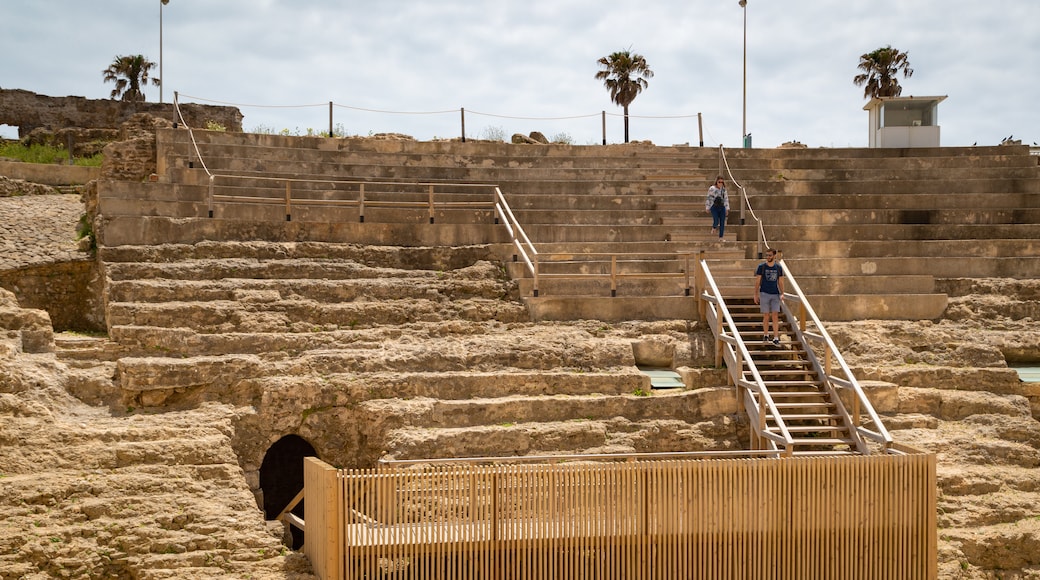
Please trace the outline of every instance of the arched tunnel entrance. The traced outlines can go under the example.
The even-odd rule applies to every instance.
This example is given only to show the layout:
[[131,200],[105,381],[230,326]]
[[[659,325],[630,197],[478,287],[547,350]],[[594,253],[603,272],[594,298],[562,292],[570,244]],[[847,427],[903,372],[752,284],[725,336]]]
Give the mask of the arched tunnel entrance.
[[[304,457],[317,456],[314,448],[304,439],[296,435],[286,435],[274,443],[267,451],[260,467],[259,480],[263,498],[263,507],[266,519],[274,520],[303,488],[304,481],[303,470],[303,461]],[[303,532],[293,527],[291,548],[295,550],[303,546]],[[298,516],[304,517],[302,500],[291,512]]]

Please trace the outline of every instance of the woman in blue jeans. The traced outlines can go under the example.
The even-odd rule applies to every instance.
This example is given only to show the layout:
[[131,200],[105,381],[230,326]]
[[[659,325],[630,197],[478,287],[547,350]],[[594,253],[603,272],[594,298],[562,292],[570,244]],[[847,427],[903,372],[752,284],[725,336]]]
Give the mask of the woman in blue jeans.
[[727,192],[723,178],[719,175],[714,184],[709,188],[705,204],[706,212],[711,213],[713,221],[711,230],[712,234],[718,233],[719,238],[723,239],[726,217],[729,210],[729,202]]

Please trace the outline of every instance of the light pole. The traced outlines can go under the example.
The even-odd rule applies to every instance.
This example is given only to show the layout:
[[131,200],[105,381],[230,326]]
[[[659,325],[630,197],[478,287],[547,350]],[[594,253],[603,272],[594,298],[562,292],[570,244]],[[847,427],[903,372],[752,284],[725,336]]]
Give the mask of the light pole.
[[747,138],[747,125],[746,121],[747,103],[747,27],[746,9],[747,0],[739,0],[738,3],[743,10],[743,101],[742,124],[742,147],[746,148],[749,146]]
[[163,26],[162,22],[163,12],[163,7],[169,3],[169,0],[160,0],[160,50],[159,63],[160,69],[159,74],[160,104],[163,103]]

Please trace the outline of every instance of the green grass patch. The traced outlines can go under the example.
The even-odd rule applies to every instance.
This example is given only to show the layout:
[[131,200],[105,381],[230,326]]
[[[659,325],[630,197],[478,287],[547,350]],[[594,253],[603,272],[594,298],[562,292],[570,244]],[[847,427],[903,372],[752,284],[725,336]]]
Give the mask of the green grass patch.
[[[67,150],[63,147],[36,144],[29,146],[25,146],[18,142],[17,141],[0,142],[0,158],[8,158],[29,163],[52,164],[67,163],[69,155]],[[99,153],[90,157],[79,157],[73,159],[73,164],[80,166],[100,166],[104,156]]]

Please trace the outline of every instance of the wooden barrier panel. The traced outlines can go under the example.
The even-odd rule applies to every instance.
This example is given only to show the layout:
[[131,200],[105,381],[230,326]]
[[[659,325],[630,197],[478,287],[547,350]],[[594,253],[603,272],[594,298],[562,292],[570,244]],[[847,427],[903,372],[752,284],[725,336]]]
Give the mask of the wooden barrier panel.
[[[327,547],[306,551],[321,578],[500,579],[596,578],[609,579],[740,578],[771,579],[874,578],[931,579],[936,578],[935,455],[913,454],[841,457],[814,457],[486,466],[451,465],[339,472],[341,498],[329,502],[326,513],[311,520],[312,493],[307,493],[306,544],[323,541]],[[335,533],[312,538],[313,528],[333,529],[332,520],[342,520],[342,542],[333,547]]]
[[342,516],[340,472],[331,466],[313,457],[306,457],[304,461],[304,501],[305,541],[303,549],[317,575],[322,579],[343,578],[342,559],[343,544],[342,539]]

